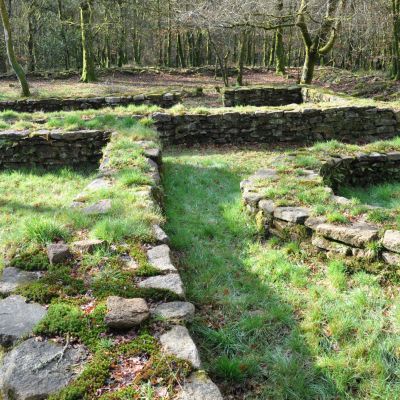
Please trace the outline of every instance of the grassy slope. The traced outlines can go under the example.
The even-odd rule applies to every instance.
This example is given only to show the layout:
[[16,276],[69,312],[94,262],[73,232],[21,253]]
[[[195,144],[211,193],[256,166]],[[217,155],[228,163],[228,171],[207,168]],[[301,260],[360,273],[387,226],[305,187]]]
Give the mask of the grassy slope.
[[275,239],[263,245],[257,239],[256,228],[241,210],[239,181],[262,164],[269,154],[254,151],[242,152],[222,152],[176,151],[165,158],[165,184],[167,199],[168,230],[178,257],[189,299],[199,307],[200,311],[191,329],[196,335],[206,367],[220,384],[224,391],[235,399],[392,399],[400,397],[399,341],[400,316],[397,305],[399,298],[395,287],[379,285],[379,277],[365,272],[348,273],[343,261],[328,262],[293,243],[284,244],[278,248]]

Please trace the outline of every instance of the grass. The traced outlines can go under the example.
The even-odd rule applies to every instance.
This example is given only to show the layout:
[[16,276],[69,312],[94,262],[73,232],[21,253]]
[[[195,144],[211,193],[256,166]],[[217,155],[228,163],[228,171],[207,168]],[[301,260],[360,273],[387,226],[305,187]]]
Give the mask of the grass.
[[347,187],[341,188],[341,194],[348,198],[354,198],[362,203],[386,208],[396,209],[400,209],[400,183],[383,183],[385,184],[374,185],[367,187]]
[[227,395],[234,399],[390,399],[400,397],[400,373],[398,368],[400,354],[398,296],[396,282],[383,281],[379,275],[359,270],[355,272],[342,260],[328,261],[313,253],[311,249],[297,243],[286,243],[273,239],[265,243],[259,241],[256,226],[242,210],[239,186],[240,180],[271,160],[274,155],[268,152],[233,150],[222,151],[210,150],[171,151],[165,159],[165,179],[168,231],[177,254],[189,300],[194,302],[200,310],[191,328],[200,346],[205,366]]

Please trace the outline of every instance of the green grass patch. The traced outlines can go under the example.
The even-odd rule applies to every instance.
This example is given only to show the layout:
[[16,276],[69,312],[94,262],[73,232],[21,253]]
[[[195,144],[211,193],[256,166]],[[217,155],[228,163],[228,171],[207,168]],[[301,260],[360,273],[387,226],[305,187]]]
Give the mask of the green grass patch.
[[179,257],[179,264],[189,299],[198,306],[199,312],[191,328],[199,343],[206,368],[220,384],[226,395],[236,399],[335,399],[396,398],[400,396],[400,377],[397,366],[400,342],[398,336],[399,318],[396,282],[383,279],[383,272],[354,269],[346,261],[338,260],[329,261],[299,243],[284,243],[276,238],[266,243],[259,242],[255,224],[242,210],[239,182],[260,167],[274,161],[274,155],[269,152],[216,150],[207,155],[201,149],[189,151],[172,151],[165,159],[165,174],[167,229]]

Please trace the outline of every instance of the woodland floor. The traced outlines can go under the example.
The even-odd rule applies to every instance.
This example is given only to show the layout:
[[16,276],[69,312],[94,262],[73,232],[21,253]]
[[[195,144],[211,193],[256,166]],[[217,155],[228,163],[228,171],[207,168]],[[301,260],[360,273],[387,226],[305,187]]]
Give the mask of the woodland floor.
[[[98,82],[91,84],[80,83],[78,75],[63,79],[29,77],[33,96],[38,98],[57,97],[106,96],[122,94],[134,94],[172,91],[170,90],[189,91],[202,86],[206,95],[201,100],[192,98],[186,99],[187,105],[200,105],[217,106],[222,104],[217,91],[223,87],[221,78],[212,73],[191,73],[183,71],[167,72],[150,69],[134,72],[104,72],[100,74]],[[387,76],[378,72],[352,72],[329,67],[321,67],[316,70],[314,85],[359,97],[387,101],[394,101],[399,99],[400,83],[392,80]],[[262,70],[246,71],[244,77],[245,85],[265,84],[298,83],[301,71],[297,68],[290,68],[286,77],[276,76],[273,71]],[[0,81],[0,100],[14,99],[19,97],[19,89],[15,79],[2,77]],[[235,77],[230,77],[230,85],[236,85]]]

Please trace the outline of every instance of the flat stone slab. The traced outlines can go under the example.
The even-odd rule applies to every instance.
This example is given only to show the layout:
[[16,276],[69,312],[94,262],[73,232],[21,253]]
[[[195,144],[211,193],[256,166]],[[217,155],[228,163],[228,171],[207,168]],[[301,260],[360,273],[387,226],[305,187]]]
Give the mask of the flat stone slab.
[[105,322],[107,326],[113,329],[130,329],[141,324],[144,321],[149,318],[150,314],[147,302],[141,298],[137,298],[127,299],[115,296],[110,296],[107,300],[107,313],[105,317]]
[[345,244],[329,240],[321,236],[315,235],[313,235],[312,240],[312,244],[320,249],[326,250],[329,251],[346,256],[352,255],[352,251],[351,247]]
[[210,379],[205,373],[201,372],[195,372],[190,375],[188,379],[184,383],[181,392],[177,396],[176,400],[224,400],[219,389]]
[[307,208],[295,207],[277,207],[274,211],[274,217],[280,219],[284,221],[293,223],[298,224],[304,224],[304,223],[309,216],[309,211]]
[[164,245],[157,246],[150,249],[147,253],[149,263],[156,269],[161,272],[177,272],[177,270],[171,261],[170,254],[170,249],[168,245],[162,244]]
[[175,294],[180,297],[184,296],[183,284],[180,277],[178,273],[172,273],[170,274],[151,277],[139,282],[138,287],[141,288],[167,290]]
[[171,321],[189,321],[193,319],[195,312],[195,308],[193,304],[189,302],[181,302],[178,301],[174,302],[164,303],[157,306],[152,312],[153,315],[160,318]]
[[14,292],[19,286],[32,282],[41,278],[42,274],[41,272],[34,272],[26,271],[16,268],[12,267],[8,267],[4,269],[2,274],[0,278],[0,294],[4,295],[8,295]]
[[392,230],[387,230],[384,235],[383,240],[383,246],[387,249],[397,253],[400,253],[400,231]]
[[194,368],[200,368],[201,364],[200,357],[197,348],[190,335],[186,327],[180,326],[175,326],[169,331],[165,333],[160,337],[160,341],[163,349],[166,353],[174,356],[180,359],[185,360],[191,363]]
[[276,208],[275,203],[271,200],[261,200],[258,205],[259,209],[263,211],[264,215],[268,215],[272,216],[273,215]]
[[112,204],[110,199],[103,199],[105,200],[100,200],[100,201],[82,209],[82,212],[89,215],[104,214],[108,213],[111,210]]
[[25,297],[14,295],[0,301],[0,345],[6,347],[11,346],[18,340],[31,334],[34,327],[45,317],[47,310],[39,304],[35,303],[27,303]]
[[72,243],[72,247],[77,251],[83,252],[87,252],[91,253],[92,252],[103,245],[106,242],[102,240],[93,239],[89,239],[87,240],[77,241]]
[[367,224],[340,225],[336,225],[327,223],[324,223],[317,226],[316,229],[317,234],[355,247],[362,248],[368,243],[379,239],[378,234],[378,230],[377,228]]
[[83,346],[70,347],[66,349],[62,345],[49,341],[38,341],[34,338],[23,342],[5,355],[0,370],[0,392],[3,396],[3,400],[38,400],[45,399],[51,394],[60,390],[69,384],[79,374],[82,364],[87,360],[87,354]]

